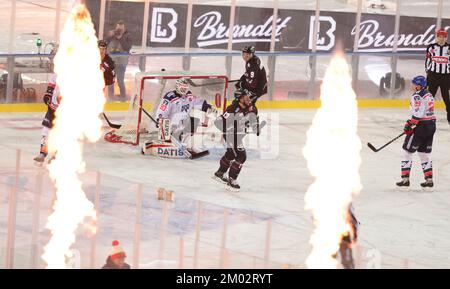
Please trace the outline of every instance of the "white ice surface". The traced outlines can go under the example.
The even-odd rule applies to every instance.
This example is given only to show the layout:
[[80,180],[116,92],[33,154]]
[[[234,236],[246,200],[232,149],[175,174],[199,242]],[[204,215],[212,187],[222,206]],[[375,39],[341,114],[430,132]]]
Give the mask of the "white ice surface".
[[[129,253],[131,264],[135,226],[135,201],[136,183],[145,184],[141,227],[141,267],[178,267],[179,236],[184,237],[184,267],[193,267],[198,201],[202,201],[203,209],[198,258],[198,267],[219,267],[221,263],[221,246],[223,239],[224,208],[229,208],[226,246],[229,251],[227,264],[231,267],[264,266],[267,221],[272,220],[268,266],[279,268],[283,263],[302,268],[310,248],[308,240],[312,230],[311,217],[304,209],[304,194],[312,181],[301,152],[306,140],[305,134],[315,113],[315,109],[262,111],[279,117],[279,155],[273,159],[260,159],[258,151],[251,148],[239,179],[242,188],[240,193],[231,193],[209,178],[216,169],[223,150],[219,148],[211,149],[211,156],[196,160],[169,160],[140,155],[138,148],[101,141],[95,145],[87,145],[85,154],[88,172],[84,177],[86,191],[92,200],[95,189],[95,171],[101,172],[100,229],[97,239],[97,267],[102,262],[112,239],[119,238]],[[450,127],[445,121],[439,121],[434,143],[433,154],[435,189],[433,193],[421,192],[419,185],[423,178],[418,157],[414,157],[411,192],[396,191],[393,184],[400,179],[401,139],[376,154],[365,145],[368,141],[378,147],[400,133],[407,116],[407,109],[359,109],[359,134],[363,143],[361,172],[363,187],[361,194],[354,202],[357,215],[361,223],[359,246],[356,253],[359,267],[372,266],[371,254],[381,254],[381,268],[423,267],[430,268],[450,268],[450,153]],[[39,150],[41,113],[17,113],[13,114],[0,114],[0,146],[3,150],[0,162],[1,175],[0,218],[0,257],[4,252],[6,232],[9,184],[14,183],[15,149],[22,150],[21,173],[27,177],[22,182],[33,183],[40,169],[33,166],[32,158]],[[18,258],[18,266],[27,267],[28,263],[31,218],[36,186],[20,192],[16,254],[22,253]],[[169,226],[163,229],[163,203],[156,201],[155,187],[163,187],[174,191],[176,202],[168,205]],[[47,233],[43,228],[51,197],[44,193],[40,226],[40,245],[45,244]],[[81,232],[78,246],[83,258],[83,266],[89,266],[90,240]],[[122,113],[110,113],[112,120],[119,123]],[[50,182],[45,178],[45,190],[50,191]],[[439,120],[444,120],[443,111],[438,111]],[[161,245],[161,231],[166,242]],[[262,136],[271,129],[269,124]],[[333,151],[333,143],[328,148]]]

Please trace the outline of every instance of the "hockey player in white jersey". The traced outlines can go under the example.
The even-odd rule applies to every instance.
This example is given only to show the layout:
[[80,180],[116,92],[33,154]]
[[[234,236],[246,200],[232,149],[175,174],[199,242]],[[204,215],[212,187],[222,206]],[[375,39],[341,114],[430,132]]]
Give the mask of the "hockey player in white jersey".
[[[193,94],[189,89],[188,80],[181,78],[176,81],[174,90],[166,93],[158,107],[156,114],[156,118],[158,125],[158,136],[159,140],[165,142],[164,147],[168,150],[167,145],[173,141],[185,144],[188,152],[195,151],[190,138],[195,133],[200,122],[198,118],[191,116],[191,113],[194,109],[203,111],[207,114],[212,114],[217,115],[217,109],[202,98]],[[167,157],[178,157],[181,153],[176,150],[180,148],[174,143],[171,150],[175,150],[172,153],[164,152]],[[155,147],[155,142],[152,141],[145,144],[144,150],[144,154],[150,149]],[[165,155],[157,154],[161,156]]]
[[409,188],[410,182],[409,178],[412,164],[412,154],[417,151],[421,161],[423,173],[426,181],[420,184],[423,189],[430,190],[433,188],[433,172],[431,154],[434,134],[436,130],[436,120],[434,112],[434,108],[435,100],[432,94],[426,89],[427,83],[425,76],[415,76],[412,81],[413,94],[410,101],[410,109],[411,117],[407,121],[404,127],[404,131],[407,135],[403,143],[404,156],[401,165],[401,181],[396,183],[397,186],[403,188]]

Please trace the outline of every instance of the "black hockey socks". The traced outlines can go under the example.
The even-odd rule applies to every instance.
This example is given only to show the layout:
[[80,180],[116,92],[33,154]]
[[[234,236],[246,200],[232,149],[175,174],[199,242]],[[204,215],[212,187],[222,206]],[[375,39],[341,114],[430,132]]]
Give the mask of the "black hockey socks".
[[229,178],[235,180],[236,180],[241,170],[242,166],[242,164],[241,163],[237,161],[233,161],[231,164],[229,174]]
[[229,167],[230,167],[231,161],[226,158],[226,156],[223,156],[220,161],[220,166],[218,170],[218,172],[224,173],[228,171]]

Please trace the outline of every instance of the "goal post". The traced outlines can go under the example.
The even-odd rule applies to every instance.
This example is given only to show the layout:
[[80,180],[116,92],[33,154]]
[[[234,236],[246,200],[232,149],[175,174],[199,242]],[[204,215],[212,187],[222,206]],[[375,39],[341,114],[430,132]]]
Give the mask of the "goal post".
[[142,111],[142,107],[156,120],[156,111],[164,95],[170,91],[175,90],[175,83],[177,79],[184,78],[189,82],[189,89],[195,97],[202,98],[222,112],[226,109],[228,82],[228,77],[223,75],[211,75],[206,73],[196,72],[161,72],[146,72],[136,74],[135,81],[135,92],[130,100],[129,108],[120,129],[113,129],[105,135],[105,140],[115,143],[124,143],[134,145],[139,145],[141,136],[152,132],[156,132],[156,127],[152,120]]

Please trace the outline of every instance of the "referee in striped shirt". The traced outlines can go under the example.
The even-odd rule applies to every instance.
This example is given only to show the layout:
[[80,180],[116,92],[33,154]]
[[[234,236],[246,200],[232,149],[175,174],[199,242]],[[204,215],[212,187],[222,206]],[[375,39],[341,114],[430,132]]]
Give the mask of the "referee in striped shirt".
[[448,124],[450,124],[450,101],[449,97],[450,81],[450,65],[449,61],[450,53],[449,55],[450,45],[446,41],[448,34],[445,29],[439,29],[436,34],[437,42],[429,45],[427,51],[425,65],[425,69],[427,73],[427,81],[429,89],[433,96],[435,96],[439,87],[446,107]]

